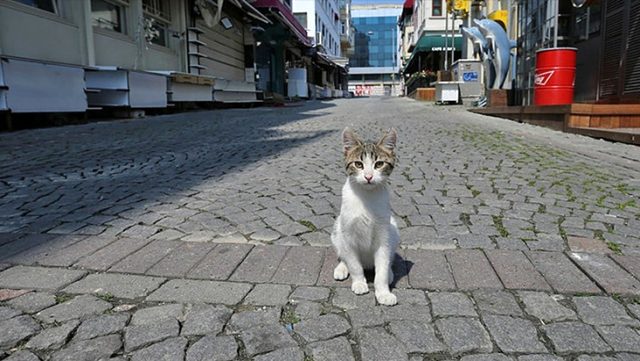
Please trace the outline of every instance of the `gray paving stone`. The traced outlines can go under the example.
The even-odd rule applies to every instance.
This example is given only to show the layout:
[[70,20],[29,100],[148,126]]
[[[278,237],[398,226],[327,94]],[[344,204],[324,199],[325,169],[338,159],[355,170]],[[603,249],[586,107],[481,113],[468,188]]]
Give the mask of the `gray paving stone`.
[[629,304],[627,306],[630,311],[636,318],[640,319],[640,304]]
[[227,280],[236,268],[245,258],[253,246],[245,244],[218,244],[215,248],[210,251],[201,262],[188,272],[187,277],[200,279]]
[[112,308],[111,304],[107,302],[90,295],[81,295],[63,303],[59,304],[36,313],[34,317],[43,322],[47,323],[51,323],[55,322],[60,323],[75,319],[79,319],[96,314],[100,314]]
[[213,281],[189,280],[183,280],[175,279],[163,284],[160,288],[147,297],[147,301],[158,301],[188,303],[217,303],[231,305],[236,304],[241,301],[251,288],[251,285],[247,284]]
[[242,262],[235,270],[229,279],[233,281],[242,281],[258,283],[268,282],[273,276],[289,248],[280,246],[255,246]]
[[611,350],[597,333],[591,326],[577,322],[561,322],[542,326],[543,330],[551,341],[556,352],[561,353],[578,353],[582,352],[593,353],[606,352]]
[[314,319],[304,320],[294,326],[294,331],[302,337],[306,342],[311,342],[329,339],[345,333],[351,328],[348,322],[341,316],[334,314],[327,314]]
[[133,314],[131,321],[131,325],[141,325],[150,324],[168,319],[170,320],[174,319],[180,321],[184,320],[184,306],[181,304],[168,304],[166,305],[162,305],[140,309]]
[[570,255],[573,260],[603,288],[609,293],[640,295],[640,282],[605,255],[581,253],[572,252]]
[[78,260],[75,265],[82,268],[105,271],[118,262],[130,254],[135,252],[146,245],[151,242],[151,239],[141,238],[119,238],[118,240],[97,251]]
[[409,304],[416,305],[428,305],[429,303],[423,290],[405,289],[394,289],[393,292],[397,297],[399,305],[405,305]]
[[596,325],[619,325],[640,326],[640,321],[636,320],[627,314],[623,306],[610,297],[600,296],[590,296],[586,297],[574,297],[573,301],[576,306],[578,314],[583,321],[589,324]]
[[472,302],[465,294],[454,292],[430,292],[428,295],[431,302],[433,314],[435,317],[454,316],[469,316],[473,317],[477,315]]
[[89,340],[69,343],[64,349],[55,352],[50,359],[53,361],[79,361],[98,360],[110,357],[111,356],[121,349],[122,345],[119,335],[110,335]]
[[55,250],[38,259],[38,264],[52,266],[66,267],[70,266],[83,257],[89,255],[113,242],[114,238],[109,238],[97,236],[92,236],[82,240],[64,248]]
[[323,263],[321,267],[320,271],[316,285],[321,286],[349,287],[350,287],[348,280],[342,281],[336,281],[333,277],[333,273],[334,269],[338,263],[338,259],[334,249],[332,248],[327,249]]
[[499,354],[495,353],[497,354],[488,354],[468,355],[461,358],[460,357],[460,361],[509,361],[514,359],[504,354]]
[[198,243],[184,242],[183,244],[174,250],[148,270],[146,274],[159,276],[174,277],[183,277],[197,264],[216,246],[210,243]]
[[288,301],[288,297],[291,292],[291,287],[288,285],[258,284],[257,284],[245,298],[243,302],[247,304],[272,306],[285,305]]
[[14,346],[19,342],[39,332],[41,328],[39,324],[29,316],[23,315],[0,322],[0,329],[5,331],[0,333],[0,348],[10,348]]
[[278,307],[263,307],[250,311],[238,312],[232,315],[230,320],[228,323],[226,330],[231,333],[237,333],[241,331],[246,330],[262,325],[277,325],[279,321],[281,313],[281,309]]
[[562,253],[554,252],[528,252],[527,255],[535,267],[545,278],[548,282],[557,292],[564,293],[601,293],[600,289]]
[[524,315],[513,295],[505,291],[497,290],[477,290],[473,292],[473,297],[480,311],[492,314],[518,316]]
[[125,327],[129,319],[129,314],[114,314],[112,315],[101,315],[84,321],[77,329],[74,337],[74,341],[92,339],[98,337],[103,336],[122,331]]
[[173,338],[155,344],[135,352],[131,356],[131,361],[152,361],[156,360],[177,361],[184,360],[185,354],[185,350],[188,340],[181,337]]
[[409,283],[412,287],[433,290],[453,290],[456,288],[453,277],[450,272],[448,264],[443,252],[437,251],[415,250],[405,250],[406,260],[411,264],[411,269],[409,273]]
[[408,359],[404,346],[400,342],[390,335],[385,332],[383,328],[365,328],[358,331],[357,335],[360,349],[360,353],[363,360],[378,360],[382,361],[391,360],[403,361]]
[[518,361],[560,361],[564,360],[560,357],[546,354],[542,354],[540,355],[526,355],[520,356],[518,357]]
[[342,288],[336,288],[335,293],[332,300],[333,305],[346,310],[351,309],[365,307],[371,307],[375,306],[376,302],[374,294],[371,292],[367,294],[363,295],[356,295],[350,289]]
[[526,291],[521,291],[518,294],[525,306],[525,310],[528,314],[537,318],[545,322],[550,322],[568,320],[577,320],[576,312],[562,305],[552,296],[545,293]]
[[287,332],[283,326],[279,325],[260,325],[243,331],[240,336],[245,346],[247,354],[251,356],[276,350],[282,348],[293,347],[297,347],[297,343],[293,339]]
[[304,286],[300,287],[297,287],[290,296],[290,299],[296,301],[304,300],[311,301],[318,301],[320,302],[327,301],[330,295],[330,289],[323,287],[311,287]]
[[617,361],[636,361],[640,360],[640,358],[637,354],[623,353],[619,353],[615,356],[617,356]]
[[46,329],[41,332],[37,335],[33,337],[26,343],[25,347],[29,349],[41,351],[42,350],[53,349],[57,349],[63,346],[66,342],[69,336],[76,328],[79,324],[79,321],[73,320],[59,326]]
[[384,318],[387,322],[391,321],[402,320],[415,320],[425,322],[431,322],[431,316],[430,311],[428,306],[402,305],[397,305],[392,307],[383,307],[382,309]]
[[192,345],[189,348],[186,355],[186,361],[230,361],[236,358],[238,354],[238,346],[235,340],[232,336],[207,336],[202,338]]
[[12,318],[21,314],[23,314],[21,312],[12,308],[8,307],[0,306],[0,321],[4,321],[4,320]]
[[315,318],[321,315],[323,311],[323,305],[319,303],[306,301],[299,302],[295,306],[295,314],[302,320],[310,319]]
[[632,328],[624,326],[599,326],[595,328],[604,339],[615,351],[621,352],[631,352],[640,353],[640,333],[636,330]]
[[330,340],[311,343],[309,346],[311,350],[311,356],[314,361],[355,361],[350,342],[344,337],[338,337]]
[[348,310],[347,313],[353,327],[358,328],[376,326],[380,326],[384,325],[385,321],[382,308],[378,306],[373,307],[362,307]]
[[31,292],[11,300],[7,303],[12,307],[18,309],[26,313],[32,314],[42,310],[46,308],[56,304],[55,295],[49,293],[43,292]]
[[482,317],[489,332],[493,337],[501,351],[508,353],[543,353],[548,351],[539,339],[537,335],[536,329],[530,321],[519,318],[513,318],[509,316],[501,316],[487,315]]
[[79,279],[87,273],[83,271],[52,268],[21,266],[15,266],[0,273],[0,288],[26,289],[47,290],[57,290]]
[[436,320],[436,326],[449,350],[453,353],[461,353],[474,351],[478,352],[490,352],[493,347],[488,334],[482,325],[477,319],[467,318],[452,317]]
[[411,353],[415,352],[424,353],[437,353],[445,351],[445,346],[436,336],[433,328],[430,324],[419,321],[403,320],[405,321],[393,321],[389,323],[389,328],[392,334],[403,343],[407,352]]
[[594,356],[586,355],[581,355],[575,360],[580,361],[616,361],[619,359],[612,357],[596,355]]
[[317,281],[324,256],[326,248],[322,247],[290,247],[270,282],[277,283],[304,285],[314,285]]
[[40,361],[40,359],[36,355],[29,351],[23,350],[22,350],[12,354],[4,360],[7,361]]
[[188,310],[181,332],[181,336],[187,336],[213,334],[214,335],[220,333],[231,316],[232,312],[233,311],[223,306],[209,305],[195,305],[190,309]]
[[273,351],[263,355],[256,356],[254,359],[256,361],[303,361],[305,357],[302,351],[296,347],[288,347]]
[[125,330],[124,334],[125,352],[130,352],[164,340],[169,338],[178,336],[180,329],[178,321],[174,319],[166,319],[153,323],[140,325],[128,326]]
[[519,251],[499,250],[487,250],[485,252],[490,262],[506,288],[511,289],[521,289],[544,290],[550,291],[551,288],[540,274],[536,270],[523,253]]
[[502,285],[500,281],[482,252],[477,250],[453,250],[445,253],[451,267],[456,284],[458,288],[463,290],[484,289],[503,289]]
[[638,279],[640,279],[640,256],[620,255],[615,254],[610,256],[619,264],[630,273]]
[[176,241],[156,240],[146,245],[142,248],[123,259],[111,267],[110,271],[115,272],[141,274],[146,272],[154,265],[183,243]]
[[147,296],[150,293],[158,288],[165,280],[164,278],[153,277],[133,275],[115,274],[104,273],[102,274],[91,274],[84,278],[66,287],[63,291],[70,293],[82,293],[109,294],[117,298],[134,299]]

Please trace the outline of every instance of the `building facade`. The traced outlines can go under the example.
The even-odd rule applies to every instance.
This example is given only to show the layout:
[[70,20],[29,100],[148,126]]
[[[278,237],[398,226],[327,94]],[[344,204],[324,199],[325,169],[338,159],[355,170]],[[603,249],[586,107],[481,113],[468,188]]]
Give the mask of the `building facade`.
[[292,8],[294,15],[305,29],[314,46],[321,48],[323,53],[333,57],[341,57],[341,52],[340,39],[342,24],[340,20],[338,1],[334,0],[293,0],[292,4]]
[[349,89],[356,95],[399,95],[402,90],[402,80],[399,74],[400,64],[400,55],[399,51],[400,35],[398,28],[398,18],[402,11],[402,5],[358,5],[352,7],[352,23],[355,30],[354,37],[354,50],[349,61]]

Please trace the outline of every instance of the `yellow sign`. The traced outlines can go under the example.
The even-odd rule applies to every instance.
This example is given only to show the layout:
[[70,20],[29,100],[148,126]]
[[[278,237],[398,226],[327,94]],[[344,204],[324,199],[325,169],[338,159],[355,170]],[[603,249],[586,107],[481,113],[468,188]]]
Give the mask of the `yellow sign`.
[[463,15],[469,13],[470,9],[470,5],[472,0],[447,0],[447,6],[448,12],[454,12],[460,15]]

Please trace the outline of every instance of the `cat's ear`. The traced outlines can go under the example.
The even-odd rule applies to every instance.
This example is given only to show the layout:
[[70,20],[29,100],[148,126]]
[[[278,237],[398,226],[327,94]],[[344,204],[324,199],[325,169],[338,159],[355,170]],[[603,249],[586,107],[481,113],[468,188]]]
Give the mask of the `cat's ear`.
[[349,151],[355,147],[362,144],[361,140],[358,137],[352,129],[348,127],[347,127],[343,130],[342,134],[343,146],[343,150],[345,154],[346,155],[348,151]]
[[395,129],[394,128],[390,128],[381,139],[378,143],[378,146],[381,146],[391,151],[394,151],[396,147],[397,137],[397,133]]

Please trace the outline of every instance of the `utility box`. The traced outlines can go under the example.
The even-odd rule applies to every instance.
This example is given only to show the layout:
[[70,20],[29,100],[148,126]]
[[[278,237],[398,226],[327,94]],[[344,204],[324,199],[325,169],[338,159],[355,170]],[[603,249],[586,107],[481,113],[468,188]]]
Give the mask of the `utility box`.
[[459,94],[459,82],[455,81],[439,81],[432,84],[435,85],[435,99],[436,103],[458,103],[460,95]]
[[484,70],[482,62],[480,60],[470,59],[459,59],[452,64],[453,80],[458,81],[459,83],[460,94],[463,104],[465,104],[473,102],[484,96]]

